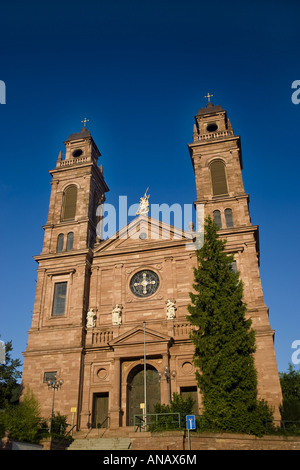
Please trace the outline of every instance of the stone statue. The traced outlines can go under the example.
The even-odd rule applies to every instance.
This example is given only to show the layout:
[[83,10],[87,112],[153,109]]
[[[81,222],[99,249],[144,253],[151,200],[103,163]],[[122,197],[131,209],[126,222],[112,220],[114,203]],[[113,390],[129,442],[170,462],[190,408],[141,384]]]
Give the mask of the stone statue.
[[166,303],[167,305],[167,318],[170,319],[171,319],[175,318],[176,314],[177,307],[176,306],[176,301],[173,302],[168,299]]
[[123,307],[118,304],[116,304],[116,305],[112,311],[112,324],[115,325],[119,325],[122,323],[122,319],[121,317],[122,313],[122,309]]
[[91,308],[88,312],[87,315],[87,322],[86,327],[89,328],[94,328],[96,326],[96,322],[95,318],[96,316],[94,312],[94,309]]
[[146,195],[148,188],[147,189],[144,196],[140,198],[140,205],[137,212],[135,213],[138,215],[147,215],[149,211],[149,199],[150,195]]

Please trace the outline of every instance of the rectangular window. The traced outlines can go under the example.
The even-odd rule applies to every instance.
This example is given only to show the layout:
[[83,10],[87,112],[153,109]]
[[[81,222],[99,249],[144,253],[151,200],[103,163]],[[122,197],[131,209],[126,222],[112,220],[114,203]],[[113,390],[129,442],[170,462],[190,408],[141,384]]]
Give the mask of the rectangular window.
[[67,286],[67,282],[58,282],[60,283],[55,283],[54,288],[53,306],[52,311],[52,316],[57,316],[64,315],[65,313],[66,298]]
[[44,377],[43,382],[46,383],[49,381],[55,381],[57,375],[57,371],[52,371],[54,372],[46,372],[44,373]]
[[192,414],[197,415],[199,415],[198,404],[198,395],[197,388],[196,386],[194,386],[189,387],[180,387],[180,394],[183,398],[184,399],[188,399],[186,398],[190,397],[194,400],[193,411],[192,409]]

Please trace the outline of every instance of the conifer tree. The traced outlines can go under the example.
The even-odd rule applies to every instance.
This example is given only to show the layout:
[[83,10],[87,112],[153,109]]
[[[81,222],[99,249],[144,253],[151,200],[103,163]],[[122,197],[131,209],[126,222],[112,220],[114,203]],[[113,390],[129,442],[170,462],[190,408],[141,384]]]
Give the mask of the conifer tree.
[[257,375],[254,362],[255,342],[255,333],[251,326],[251,320],[246,318],[246,305],[243,300],[243,286],[238,274],[232,269],[233,257],[224,251],[226,242],[219,238],[217,226],[209,216],[205,221],[205,234],[203,247],[197,251],[198,267],[194,271],[194,285],[195,293],[190,294],[192,303],[188,308],[189,314],[187,318],[194,327],[191,337],[195,346],[194,363],[197,369],[196,377],[202,397],[203,411],[202,425],[206,428],[213,430],[253,433],[259,435],[264,434],[267,421],[272,421],[272,413],[266,402],[257,400]]

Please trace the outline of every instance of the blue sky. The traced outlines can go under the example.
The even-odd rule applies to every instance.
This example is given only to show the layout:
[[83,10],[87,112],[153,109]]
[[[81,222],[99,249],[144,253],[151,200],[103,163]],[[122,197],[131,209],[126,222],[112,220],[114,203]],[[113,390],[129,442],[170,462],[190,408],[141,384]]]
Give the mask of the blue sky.
[[189,204],[196,199],[194,176],[187,146],[192,140],[194,116],[206,103],[204,96],[209,92],[214,95],[212,101],[226,109],[236,134],[241,135],[244,168],[243,173],[245,189],[250,195],[251,222],[260,226],[261,274],[266,305],[270,308],[270,323],[275,332],[275,347],[279,371],[286,371],[293,352],[292,342],[300,338],[299,302],[297,296],[299,288],[299,138],[300,106],[292,103],[292,82],[300,78],[299,43],[299,22],[300,4],[295,1],[204,2],[200,0],[90,1],[74,1],[28,2],[14,1],[1,6],[0,29],[0,79],[6,83],[6,105],[0,105],[0,144],[1,166],[0,176],[1,214],[1,277],[0,334],[3,341],[13,340],[14,356],[21,358],[26,346],[34,300],[37,263],[32,258],[41,252],[43,239],[42,225],[46,222],[50,191],[49,169],[54,168],[59,151],[64,149],[64,141],[71,133],[80,131],[84,116],[89,119],[88,127],[102,154],[101,161],[110,191],[106,201],[116,205],[119,195],[127,195],[129,204],[135,204],[148,186],[152,203]]

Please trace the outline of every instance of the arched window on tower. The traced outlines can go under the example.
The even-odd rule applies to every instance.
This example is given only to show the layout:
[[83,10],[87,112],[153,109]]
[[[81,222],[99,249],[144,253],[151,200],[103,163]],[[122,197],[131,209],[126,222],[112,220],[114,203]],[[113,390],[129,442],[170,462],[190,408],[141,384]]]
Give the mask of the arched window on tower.
[[219,210],[215,210],[213,213],[213,217],[214,221],[219,228],[221,229],[222,227],[221,214]]
[[232,210],[230,208],[226,208],[224,212],[225,216],[226,225],[229,229],[230,228],[234,227],[233,221],[233,217]]
[[64,239],[64,234],[62,233],[58,235],[57,241],[57,245],[56,250],[57,252],[61,252],[63,251]]
[[71,220],[75,219],[76,212],[77,196],[77,186],[73,185],[67,188],[64,194],[63,202],[62,221],[67,220]]
[[210,165],[210,170],[212,186],[213,196],[225,195],[228,194],[228,189],[227,184],[226,173],[225,164],[220,160],[214,160]]
[[73,248],[73,244],[74,234],[73,232],[69,232],[67,236],[67,251],[71,251]]

